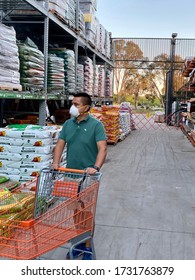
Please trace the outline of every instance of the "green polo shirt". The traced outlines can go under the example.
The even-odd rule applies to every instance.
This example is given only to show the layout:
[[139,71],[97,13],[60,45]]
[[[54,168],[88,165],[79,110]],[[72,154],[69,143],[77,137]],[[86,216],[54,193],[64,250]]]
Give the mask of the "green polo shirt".
[[88,115],[85,119],[78,123],[76,118],[72,118],[66,121],[64,124],[61,132],[59,138],[63,140],[67,143],[67,168],[81,169],[82,170],[88,167],[94,166],[98,152],[97,142],[103,140],[107,140],[107,139],[104,127],[101,122],[90,115]]

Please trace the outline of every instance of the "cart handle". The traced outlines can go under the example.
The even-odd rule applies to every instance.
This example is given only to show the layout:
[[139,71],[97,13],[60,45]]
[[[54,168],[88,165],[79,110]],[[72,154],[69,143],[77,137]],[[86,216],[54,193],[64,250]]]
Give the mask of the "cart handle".
[[61,171],[68,172],[79,173],[83,174],[87,172],[85,170],[81,170],[66,168],[64,167],[60,167],[56,170]]

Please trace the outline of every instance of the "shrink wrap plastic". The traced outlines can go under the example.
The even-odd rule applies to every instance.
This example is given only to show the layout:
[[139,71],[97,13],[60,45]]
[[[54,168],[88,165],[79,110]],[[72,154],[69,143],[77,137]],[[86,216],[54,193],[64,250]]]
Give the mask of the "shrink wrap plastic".
[[[49,168],[52,162],[53,154],[53,149],[61,131],[61,127],[57,126],[51,126],[21,125],[12,125],[5,128],[0,128],[0,173],[3,174],[12,175],[12,179],[21,182],[27,181],[39,175],[41,169],[45,168]],[[62,158],[63,163],[65,160],[66,149],[65,149]]]
[[21,83],[24,89],[32,89],[43,90],[44,86],[44,56],[43,54],[34,43],[34,42],[27,38],[24,42],[24,43],[19,44],[20,67],[21,81]]
[[20,86],[20,76],[19,69],[20,65],[19,58],[18,47],[16,43],[16,35],[15,31],[13,27],[9,27],[5,25],[0,23],[0,74],[1,72],[0,79],[0,86],[7,86],[14,89],[15,86]]
[[64,91],[65,87],[64,82],[65,78],[64,69],[64,59],[56,56],[55,54],[49,54],[48,59],[48,90],[63,91]]

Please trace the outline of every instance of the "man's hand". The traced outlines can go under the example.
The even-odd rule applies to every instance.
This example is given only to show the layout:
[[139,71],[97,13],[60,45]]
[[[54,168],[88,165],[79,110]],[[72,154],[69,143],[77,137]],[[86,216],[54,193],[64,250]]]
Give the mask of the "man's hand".
[[87,168],[86,169],[86,173],[90,175],[94,175],[97,171],[95,168],[89,167]]
[[50,167],[50,169],[55,170],[57,170],[59,168],[59,164],[57,163],[52,163]]

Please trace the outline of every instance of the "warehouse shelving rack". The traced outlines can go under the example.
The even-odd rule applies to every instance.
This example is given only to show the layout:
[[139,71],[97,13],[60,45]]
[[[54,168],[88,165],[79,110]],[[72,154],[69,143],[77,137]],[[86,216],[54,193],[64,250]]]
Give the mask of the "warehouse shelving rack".
[[[0,126],[3,126],[4,106],[4,100],[37,100],[39,111],[38,113],[39,117],[39,124],[44,126],[47,115],[47,102],[52,100],[64,102],[64,101],[68,103],[71,99],[70,95],[60,93],[56,94],[48,93],[47,82],[48,49],[50,45],[54,45],[56,44],[60,47],[66,47],[74,50],[75,54],[75,67],[77,67],[78,59],[78,55],[82,54],[90,57],[93,60],[94,68],[96,64],[98,65],[102,65],[106,68],[113,68],[114,66],[112,59],[108,58],[97,50],[97,49],[79,33],[78,22],[79,0],[76,1],[76,24],[74,29],[67,23],[62,21],[48,10],[49,0],[42,1],[38,0],[0,0],[0,19],[3,24],[10,25],[14,27],[16,31],[17,39],[22,40],[24,36],[27,37],[33,38],[35,42],[44,53],[45,70],[44,85],[44,92],[38,93],[39,92],[21,91],[23,92],[15,91],[0,90]],[[106,103],[112,103],[112,98],[104,96],[103,98],[92,96],[93,102]],[[13,11],[18,11],[18,13],[13,13]],[[44,6],[40,5],[44,2]],[[22,14],[21,11],[25,11]]]

